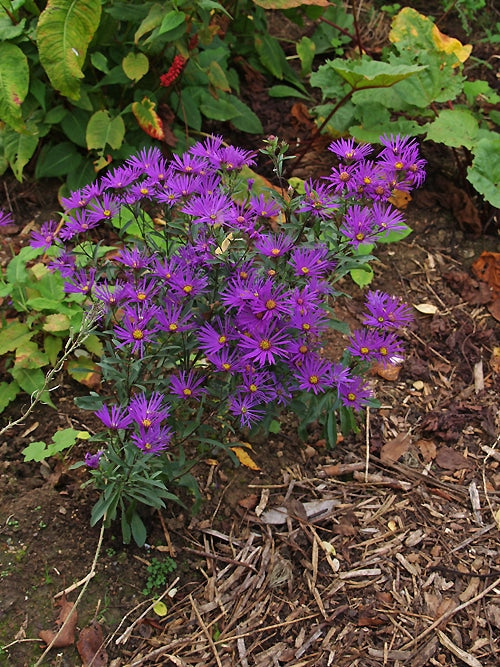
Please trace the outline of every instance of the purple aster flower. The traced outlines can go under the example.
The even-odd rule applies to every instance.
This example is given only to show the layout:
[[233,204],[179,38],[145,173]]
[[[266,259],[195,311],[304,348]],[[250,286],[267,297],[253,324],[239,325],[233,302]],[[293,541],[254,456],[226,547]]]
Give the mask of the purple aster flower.
[[294,245],[294,241],[292,237],[285,233],[281,233],[277,235],[261,235],[255,242],[254,246],[255,250],[265,256],[275,258],[282,256],[290,250]]
[[200,327],[197,332],[199,347],[207,356],[213,354],[220,352],[223,348],[227,348],[231,341],[237,340],[237,335],[235,335],[234,328],[227,319],[224,323],[220,317],[216,317],[213,323],[207,322]]
[[8,211],[1,209],[0,212],[0,227],[2,227],[10,225],[14,223],[14,218],[12,213]]
[[88,208],[88,218],[90,222],[99,222],[103,220],[110,220],[118,214],[120,210],[119,203],[115,196],[105,192],[100,199],[91,203]]
[[112,259],[116,262],[124,266],[126,266],[134,270],[139,270],[148,267],[150,264],[150,257],[147,255],[137,247],[133,247],[132,249],[126,248],[121,248],[117,254]]
[[159,392],[153,392],[148,399],[144,393],[134,395],[130,401],[128,408],[128,412],[130,419],[137,423],[139,427],[145,430],[158,425],[169,416],[170,412],[169,406],[164,404],[164,396]]
[[106,427],[112,430],[126,429],[132,420],[126,409],[119,406],[113,405],[109,408],[104,404],[99,410],[94,412],[94,413],[102,422]]
[[396,364],[403,362],[403,348],[401,343],[393,333],[383,333],[378,331],[358,330],[350,337],[350,345],[346,348],[352,355],[369,361],[372,360],[385,364],[389,363]]
[[172,392],[183,399],[198,398],[207,391],[200,386],[204,381],[205,377],[196,377],[196,374],[192,370],[188,372],[182,371],[175,375],[170,375],[170,384]]
[[356,167],[354,174],[355,187],[355,191],[359,197],[364,196],[371,198],[374,193],[375,187],[379,179],[380,167],[373,162],[368,160],[359,163]]
[[407,229],[407,225],[405,224],[403,215],[390,204],[375,202],[372,209],[372,214],[375,228],[385,236],[391,231],[403,230]]
[[160,285],[149,277],[144,277],[135,284],[128,283],[123,287],[122,298],[127,299],[131,302],[149,304],[151,304],[152,300],[158,293],[160,289]]
[[50,220],[42,224],[39,232],[33,230],[31,237],[30,246],[34,248],[42,248],[46,251],[51,246],[56,236],[58,226],[57,222]]
[[190,321],[194,312],[190,311],[182,315],[183,305],[172,301],[167,301],[159,310],[156,315],[160,330],[165,331],[168,333],[176,333],[190,330],[193,326]]
[[85,453],[84,462],[87,467],[93,469],[98,469],[100,460],[105,450],[100,450],[92,455],[90,452]]
[[156,186],[153,184],[149,184],[145,181],[133,184],[125,192],[124,199],[127,204],[132,205],[145,200],[151,201],[155,197],[157,190]]
[[280,211],[280,206],[277,202],[270,200],[266,200],[263,194],[261,194],[257,197],[251,197],[249,203],[249,207],[252,212],[258,217],[265,218],[270,218],[276,216]]
[[226,221],[226,226],[232,227],[242,231],[244,233],[250,233],[251,237],[255,228],[256,216],[254,212],[249,210],[242,204],[237,205],[233,204],[232,208],[229,210]]
[[241,358],[241,355],[237,349],[231,350],[227,347],[225,347],[216,352],[207,355],[207,358],[210,363],[214,365],[216,371],[221,372],[229,372],[232,374],[240,372],[244,369],[245,365]]
[[117,191],[122,191],[129,185],[134,182],[137,176],[136,171],[132,168],[125,166],[120,166],[110,171],[101,178],[101,187]]
[[417,143],[416,139],[409,136],[402,136],[398,134],[392,135],[382,135],[380,138],[380,142],[384,147],[379,155],[379,159],[389,159],[401,157],[409,149],[417,148]]
[[251,395],[247,394],[243,394],[229,398],[229,410],[232,415],[239,417],[241,426],[246,427],[250,427],[257,422],[261,421],[266,411],[258,407],[258,404]]
[[340,206],[339,202],[333,199],[331,186],[328,184],[321,184],[310,179],[304,182],[305,194],[300,207],[295,211],[298,213],[310,213],[322,220],[332,218],[332,211]]
[[260,365],[269,364],[275,364],[277,360],[287,358],[289,354],[290,337],[286,330],[276,322],[268,322],[261,329],[252,331],[245,335],[241,335],[238,346],[244,354],[243,359],[250,360]]
[[326,179],[333,187],[335,194],[341,194],[346,188],[348,193],[354,192],[356,183],[355,180],[356,165],[348,165],[340,164],[336,167],[333,167],[330,174]]
[[267,279],[255,291],[252,298],[248,303],[252,313],[259,320],[268,320],[274,317],[291,314],[291,306],[289,297],[289,293],[284,285],[277,284],[271,279]]
[[213,194],[203,194],[197,197],[191,198],[181,209],[181,211],[193,217],[195,222],[200,224],[204,223],[208,225],[223,225],[233,205],[230,199],[223,193],[215,193]]
[[207,159],[211,162],[218,163],[220,151],[224,141],[223,137],[216,135],[207,136],[202,142],[195,143],[190,149],[190,153],[194,156],[201,158]]
[[315,310],[318,309],[323,299],[316,285],[309,283],[302,288],[295,288],[291,295],[291,303],[294,311],[299,315],[304,315],[311,309]]
[[110,285],[105,279],[98,284],[94,284],[93,289],[93,296],[104,303],[111,308],[116,307],[119,303],[124,298],[125,292],[124,286],[118,282],[114,285]]
[[162,153],[158,147],[154,146],[155,147],[144,148],[135,155],[132,156],[127,159],[126,164],[127,165],[139,173],[144,173],[151,167],[163,159]]
[[178,268],[172,276],[170,284],[175,296],[182,297],[189,297],[191,298],[202,293],[205,289],[208,283],[208,277],[199,273],[196,273],[195,270],[187,265]]
[[356,144],[353,138],[344,139],[343,137],[331,143],[327,148],[336,155],[339,159],[350,163],[356,161],[364,160],[373,150],[370,144]]
[[289,350],[289,361],[293,364],[298,366],[303,365],[304,361],[315,351],[315,346],[309,341],[304,338],[300,338],[302,339],[295,340],[290,343]]
[[363,320],[363,324],[380,328],[391,329],[400,328],[408,325],[413,321],[412,310],[398,298],[377,290],[368,292],[366,303],[369,313]]
[[302,247],[294,248],[288,262],[293,267],[295,276],[320,276],[330,271],[335,267],[335,263],[326,259],[328,252],[328,248],[323,245],[318,245],[312,248],[306,248]]
[[72,192],[68,198],[62,197],[61,200],[66,211],[74,209],[79,209],[87,207],[92,200],[100,195],[102,191],[102,185],[97,181],[76,191]]
[[351,376],[349,382],[341,385],[340,390],[340,394],[343,405],[358,411],[364,406],[368,404],[372,396],[372,392],[361,376]]
[[67,293],[74,293],[89,294],[94,284],[95,280],[96,268],[92,268],[87,272],[86,270],[82,269],[74,271],[64,285],[64,291]]
[[152,276],[156,277],[160,279],[164,282],[171,282],[173,276],[177,270],[179,263],[179,258],[175,256],[161,260],[155,257],[153,261],[153,271]]
[[289,326],[294,328],[300,331],[302,335],[312,336],[316,337],[328,329],[330,325],[329,320],[325,315],[325,312],[320,308],[308,308],[305,312],[295,311],[289,322]]
[[267,403],[275,399],[276,395],[275,385],[276,381],[275,375],[267,371],[257,371],[250,369],[242,372],[236,389],[238,395],[243,395],[248,394],[252,396],[254,401],[258,403],[262,402]]
[[253,151],[245,150],[237,147],[229,146],[223,146],[218,152],[219,165],[227,171],[239,170],[244,166],[250,166],[255,164],[255,159],[256,153]]
[[158,323],[150,323],[156,314],[157,310],[140,311],[127,308],[122,323],[123,326],[116,326],[114,330],[115,335],[119,342],[118,347],[122,347],[126,345],[132,345],[131,354],[137,353],[142,357],[144,353],[144,345],[157,341]]
[[315,394],[322,393],[328,388],[332,386],[332,363],[314,355],[309,355],[304,360],[295,370],[294,375],[298,382],[298,389],[307,391]]
[[146,453],[158,455],[167,448],[172,437],[173,433],[172,429],[167,426],[162,426],[156,425],[148,429],[139,426],[139,433],[135,433],[131,435],[131,439],[137,447]]
[[88,232],[89,230],[99,226],[99,220],[91,220],[89,214],[88,209],[83,208],[81,209],[77,209],[74,215],[68,216],[68,218],[61,230],[59,235],[62,240],[67,241],[71,240],[75,236],[79,234]]
[[207,166],[207,160],[187,153],[181,155],[173,154],[171,162],[171,166],[175,171],[190,175],[195,175],[205,173]]
[[68,252],[62,252],[59,256],[52,259],[48,264],[48,268],[52,271],[58,270],[63,278],[70,278],[74,274],[75,268],[76,259],[74,253]]
[[351,241],[352,245],[357,248],[362,244],[367,244],[376,242],[377,238],[377,231],[374,227],[374,221],[370,209],[358,205],[354,205],[349,207],[344,217],[343,225],[340,228],[340,232]]

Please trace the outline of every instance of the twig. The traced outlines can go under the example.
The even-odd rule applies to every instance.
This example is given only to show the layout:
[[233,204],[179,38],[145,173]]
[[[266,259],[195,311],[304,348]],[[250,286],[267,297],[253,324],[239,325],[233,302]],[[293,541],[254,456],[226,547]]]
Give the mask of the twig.
[[460,611],[475,603],[483,598],[493,589],[500,585],[500,577],[499,577],[479,594],[467,601],[445,612],[438,618],[427,628],[411,641],[399,648],[402,650],[406,650],[417,645],[419,641],[425,637],[438,627],[439,625],[448,620]]
[[216,660],[218,667],[223,667],[216,647],[208,629],[203,621],[195,602],[191,594],[189,594],[189,598],[193,609],[202,630],[207,638],[208,642]]
[[61,634],[75,611],[87,588],[88,584],[95,574],[96,567],[102,545],[105,527],[105,520],[103,519],[98,542],[96,550],[89,574],[85,579],[86,580],[70,612],[48,646],[33,667],[39,667],[42,663],[43,660],[55,643],[58,638]]

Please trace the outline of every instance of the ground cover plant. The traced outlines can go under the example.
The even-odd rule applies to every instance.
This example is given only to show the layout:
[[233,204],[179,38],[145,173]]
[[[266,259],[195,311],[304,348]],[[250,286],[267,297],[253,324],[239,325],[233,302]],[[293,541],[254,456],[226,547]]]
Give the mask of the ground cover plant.
[[[299,418],[299,433],[304,437],[310,424],[321,423],[329,447],[336,445],[338,428],[345,434],[356,428],[354,413],[373,402],[363,374],[373,361],[395,366],[403,360],[403,347],[395,332],[412,321],[409,310],[395,298],[380,292],[368,292],[365,328],[353,332],[343,355],[336,363],[321,356],[322,337],[329,327],[348,334],[348,327],[332,315],[337,282],[349,273],[361,286],[369,283],[373,245],[404,237],[410,232],[401,215],[388,201],[396,190],[407,191],[424,182],[424,164],[415,141],[392,135],[381,139],[385,147],[369,160],[374,148],[341,139],[329,146],[339,162],[325,180],[305,182],[303,195],[288,190],[261,192],[255,191],[255,178],[242,177],[242,170],[254,164],[256,153],[225,145],[221,137],[212,136],[167,163],[157,149],[144,150],[97,182],[65,198],[64,223],[47,222],[31,243],[52,251],[49,266],[63,277],[65,293],[81,295],[86,312],[85,322],[100,338],[102,353],[99,364],[106,394],[80,398],[77,405],[94,411],[108,431],[90,438],[100,444],[84,458],[101,493],[90,522],[110,524],[120,515],[124,542],[144,543],[147,537],[139,506],[164,507],[165,500],[178,500],[177,487],[186,486],[199,498],[195,481],[189,471],[196,461],[185,459],[182,443],[195,439],[202,454],[220,446],[233,456],[243,428],[279,429],[280,411],[291,408]],[[272,136],[261,151],[274,161],[277,176],[281,179],[287,146]],[[119,231],[115,250],[102,249],[99,229],[108,224]],[[33,443],[25,453],[33,457]]]

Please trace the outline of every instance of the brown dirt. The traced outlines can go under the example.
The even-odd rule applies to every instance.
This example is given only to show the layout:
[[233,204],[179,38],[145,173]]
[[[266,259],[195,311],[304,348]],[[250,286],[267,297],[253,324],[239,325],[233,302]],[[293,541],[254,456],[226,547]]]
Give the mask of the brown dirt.
[[[471,274],[471,264],[483,251],[500,252],[493,212],[476,201],[480,228],[458,219],[441,181],[432,177],[406,211],[414,233],[400,244],[379,249],[372,288],[395,293],[414,305],[435,307],[432,314],[415,311],[416,320],[407,337],[408,358],[397,377],[387,380],[374,373],[372,379],[383,407],[368,414],[359,434],[350,436],[330,452],[313,429],[306,444],[298,441],[292,417],[280,434],[253,442],[253,457],[261,471],[235,467],[227,460],[202,462],[195,471],[206,501],[195,518],[173,505],[145,517],[149,530],[148,547],[122,546],[118,526],[105,532],[96,572],[77,607],[77,632],[96,620],[103,630],[108,664],[215,667],[289,665],[294,667],[351,666],[498,665],[500,618],[500,560],[498,545],[500,484],[499,331],[488,289]],[[54,397],[58,411],[40,405],[21,426],[8,432],[0,444],[0,647],[0,665],[33,666],[43,652],[39,631],[55,627],[57,595],[89,574],[99,539],[99,527],[89,528],[89,514],[96,495],[82,487],[85,471],[69,469],[85,450],[77,447],[42,464],[24,463],[21,451],[30,441],[48,439],[58,427],[74,426],[92,431],[95,425],[88,413],[75,408],[72,398],[86,390],[64,378]],[[11,232],[14,248],[26,241],[21,228],[43,221],[57,208],[56,185],[5,181],[5,189],[20,226]],[[265,130],[293,142],[310,131],[299,108],[252,91],[252,98],[266,124]],[[163,618],[149,608],[152,599],[141,593],[148,579],[147,564],[170,553],[179,568],[169,576],[177,592],[165,597],[168,613]],[[301,164],[299,176],[319,175],[329,170],[322,140],[315,140]],[[339,314],[356,326],[362,310],[362,292],[346,282],[343,286],[353,297],[338,300]],[[75,645],[53,650],[43,664],[73,666],[81,663]],[[17,402],[0,416],[0,426],[21,414],[27,400]],[[248,138],[219,127],[234,143],[250,147]],[[334,356],[340,342],[332,338],[326,350]],[[74,603],[80,587],[66,595]]]

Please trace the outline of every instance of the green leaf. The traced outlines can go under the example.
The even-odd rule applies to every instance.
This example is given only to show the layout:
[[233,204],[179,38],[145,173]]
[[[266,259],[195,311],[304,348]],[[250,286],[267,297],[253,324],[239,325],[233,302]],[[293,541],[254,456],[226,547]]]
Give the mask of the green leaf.
[[70,325],[70,320],[67,314],[61,313],[54,313],[46,316],[45,321],[42,327],[44,331],[51,333],[67,331]]
[[294,97],[309,100],[310,98],[309,96],[304,94],[296,89],[290,86],[284,85],[275,85],[270,87],[268,91],[269,96],[277,98]]
[[14,381],[9,383],[7,382],[0,382],[0,413],[4,410],[11,401],[15,399],[19,392],[21,387]]
[[350,269],[350,274],[353,280],[359,287],[363,287],[370,284],[373,280],[374,274],[373,270],[369,264],[365,264],[360,267],[355,269]]
[[18,181],[22,182],[22,174],[24,168],[33,155],[38,145],[39,137],[35,135],[27,134],[21,134],[7,126],[3,132],[4,152],[5,158],[8,162],[11,169]]
[[283,10],[298,7],[302,5],[313,5],[323,7],[327,7],[329,4],[328,0],[252,0],[258,5],[268,10],[274,9]]
[[268,69],[270,73],[278,79],[282,79],[287,65],[286,59],[283,51],[277,39],[268,34],[260,33],[255,36],[254,40],[255,48],[263,65]]
[[24,456],[24,462],[34,461],[39,462],[47,458],[48,456],[46,445],[46,443],[42,441],[35,441],[21,451]]
[[41,368],[47,365],[49,360],[47,355],[39,349],[38,345],[33,341],[27,341],[21,345],[18,345],[16,349],[16,354],[14,368],[23,368],[32,369]]
[[[9,371],[23,391],[30,395],[41,390],[45,382],[45,374],[39,369],[14,368]],[[40,396],[40,401],[45,404],[47,404],[54,408],[55,406],[50,398],[50,394],[46,389]]]
[[86,131],[86,143],[88,149],[104,150],[108,143],[111,148],[118,149],[122,144],[125,133],[125,127],[123,119],[119,116],[112,119],[108,110],[101,110],[94,113],[89,120]]
[[379,237],[377,240],[378,243],[392,243],[397,242],[407,237],[413,231],[410,227],[406,225],[406,229],[396,230],[389,231],[386,235]]
[[30,331],[28,325],[20,322],[15,321],[8,324],[4,327],[0,329],[0,356],[14,350],[23,345],[30,340],[34,333]]
[[439,115],[434,122],[427,126],[427,139],[450,146],[457,147],[463,146],[470,149],[474,146],[479,128],[478,121],[472,112],[467,109],[456,109],[444,109],[439,111]]
[[207,73],[209,81],[214,87],[220,90],[227,92],[232,91],[229,84],[225,73],[221,66],[217,61],[213,60],[210,64]]
[[304,35],[296,45],[296,50],[301,63],[301,73],[303,77],[311,73],[313,60],[316,52],[316,46],[313,40]]
[[26,97],[29,87],[29,69],[27,57],[23,53],[17,45],[7,42],[0,42],[0,119],[7,123],[17,131],[22,131],[25,126],[22,116],[21,106]]
[[44,145],[36,162],[35,174],[35,178],[49,178],[65,176],[70,171],[76,160],[80,160],[80,155],[72,142],[62,142],[55,145]]
[[146,528],[142,520],[138,514],[135,511],[131,518],[130,525],[132,533],[134,540],[139,547],[143,546],[146,540],[147,534]]
[[149,70],[149,61],[146,55],[142,53],[129,53],[122,61],[122,68],[128,78],[135,82],[139,81]]
[[141,37],[155,29],[161,24],[165,11],[164,7],[157,3],[152,5],[148,15],[143,20],[134,35],[134,41],[136,45]]
[[159,29],[158,34],[162,34],[169,31],[173,30],[181,25],[186,22],[186,18],[185,13],[173,10],[165,14],[161,22]]
[[232,103],[239,113],[239,115],[234,117],[230,121],[235,128],[247,133],[258,134],[263,133],[263,129],[262,124],[258,116],[244,103],[237,97],[233,95],[229,96]]
[[50,363],[53,367],[56,364],[58,356],[63,346],[63,342],[61,338],[57,336],[47,335],[44,338],[44,350],[48,357]]
[[482,136],[474,148],[474,158],[472,164],[468,169],[467,177],[477,191],[494,207],[500,208],[500,136],[496,133],[491,131],[482,135]]
[[359,90],[366,88],[384,88],[392,86],[398,82],[403,80],[424,69],[424,66],[416,65],[399,64],[395,65],[379,61],[376,61],[364,55],[361,59],[349,61],[342,59],[335,59],[327,64],[354,89]]
[[80,96],[80,81],[84,76],[82,69],[85,60],[87,49],[100,23],[102,0],[49,0],[44,10],[39,17],[37,28],[37,43],[41,63],[55,89],[65,96],[72,100],[78,100]]
[[238,110],[234,104],[223,98],[215,99],[208,93],[203,97],[204,101],[199,106],[200,110],[207,118],[220,121],[228,121],[234,118],[240,114]]
[[90,60],[93,66],[98,70],[104,73],[104,74],[108,74],[110,70],[109,68],[108,59],[103,53],[95,52],[91,54]]
[[84,148],[86,148],[86,144],[85,129],[87,126],[90,115],[88,111],[78,108],[74,108],[64,118],[61,123],[61,127],[66,136],[70,139],[72,143]]

